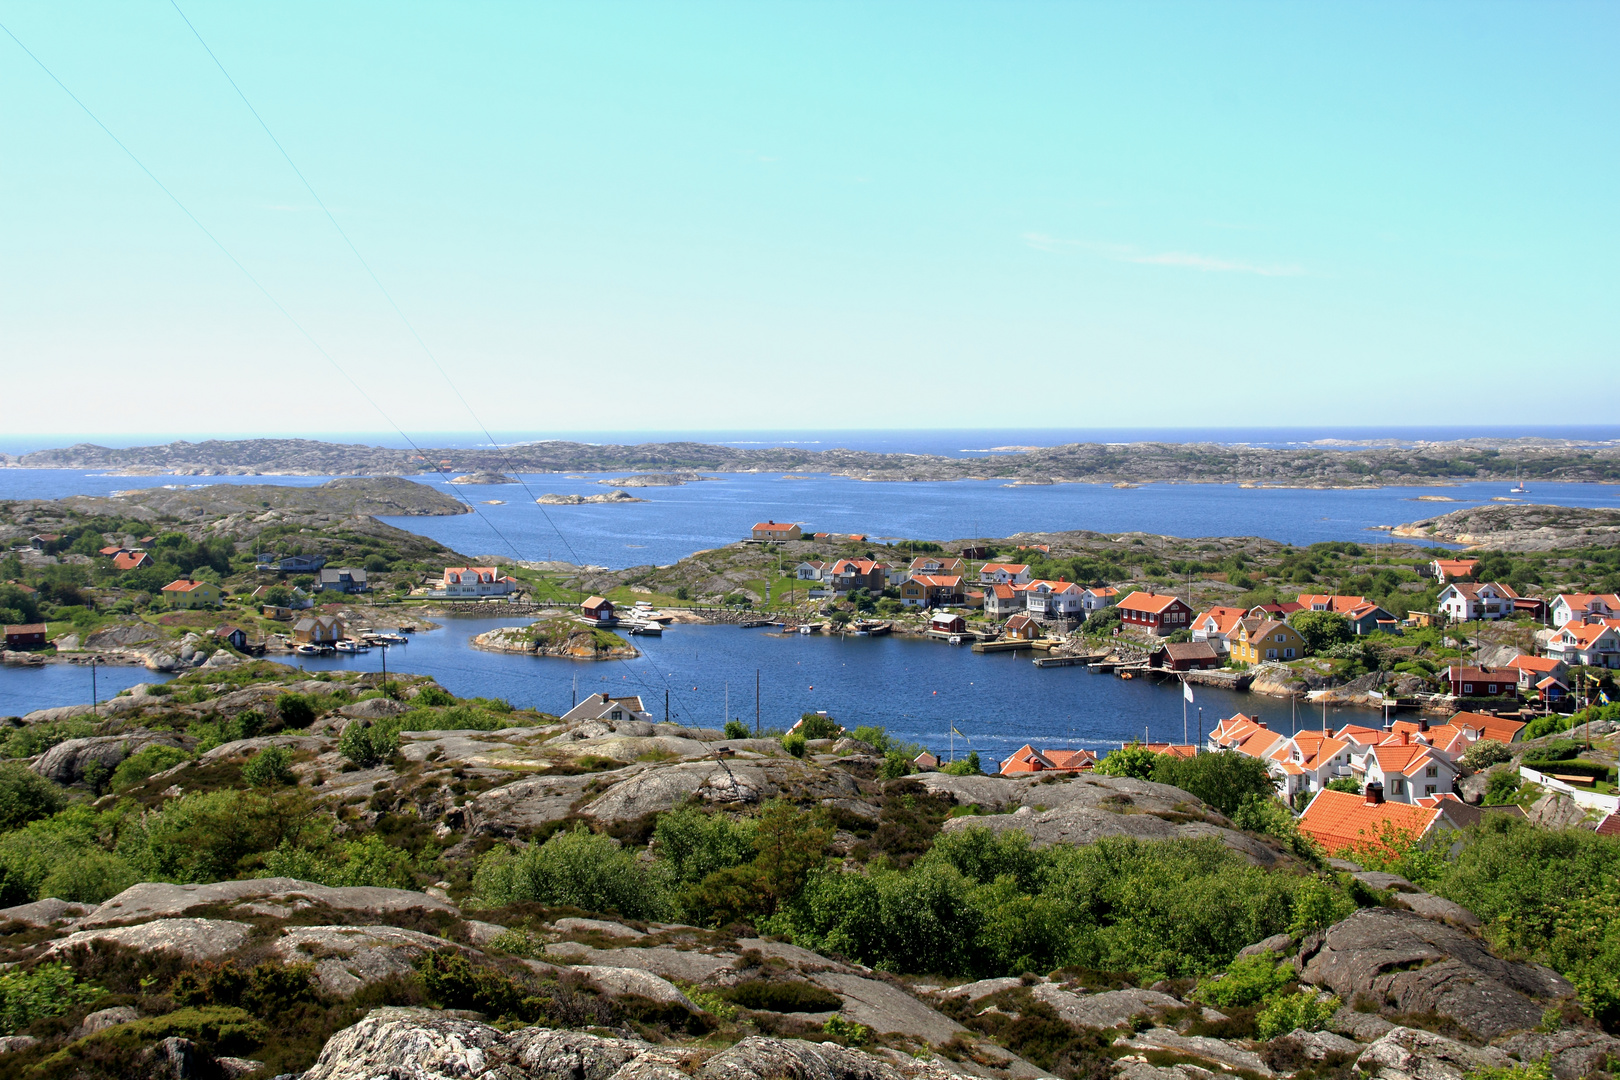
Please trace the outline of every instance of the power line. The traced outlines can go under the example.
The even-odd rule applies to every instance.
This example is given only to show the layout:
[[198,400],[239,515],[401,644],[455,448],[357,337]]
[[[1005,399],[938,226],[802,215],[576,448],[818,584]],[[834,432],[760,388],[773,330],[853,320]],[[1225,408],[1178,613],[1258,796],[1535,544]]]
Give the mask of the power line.
[[[426,462],[426,454],[321,344],[310,332],[229,249],[75,93],[31,50],[4,24],[0,22],[0,29],[78,106],[215,246],[248,280],[258,291],[399,435]],[[467,499],[462,500],[521,560],[521,553],[501,531]]]
[[316,203],[440,376],[447,384],[529,497],[529,503],[537,509],[561,541],[577,565],[582,561],[561,530],[539,502],[508,456],[460,390],[459,385],[448,376],[432,350],[335,216],[238,84],[175,0],[171,0],[172,6],[283,158]]

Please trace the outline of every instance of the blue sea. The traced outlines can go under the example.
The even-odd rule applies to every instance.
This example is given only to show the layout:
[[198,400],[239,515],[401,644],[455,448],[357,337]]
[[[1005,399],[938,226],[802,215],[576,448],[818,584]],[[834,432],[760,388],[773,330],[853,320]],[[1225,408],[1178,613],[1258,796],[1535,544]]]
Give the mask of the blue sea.
[[[1352,490],[1250,489],[1221,484],[1152,484],[1130,489],[1084,484],[1007,487],[996,481],[873,483],[815,474],[744,473],[673,488],[633,489],[646,502],[615,505],[537,507],[519,484],[472,488],[423,479],[473,504],[476,515],[386,519],[468,555],[557,560],[613,567],[672,563],[694,552],[732,543],[762,518],[801,522],[808,530],[866,534],[876,540],[989,537],[1055,530],[1133,531],[1180,536],[1258,536],[1301,545],[1324,540],[1389,541],[1377,529],[1508,496],[1507,483]],[[493,696],[559,713],[593,689],[642,693],[660,716],[667,690],[672,720],[716,727],[727,715],[753,723],[756,672],[761,686],[761,717],[766,726],[785,726],[806,709],[825,709],[846,722],[884,724],[898,735],[943,750],[953,724],[990,757],[1023,744],[1104,748],[1134,737],[1181,738],[1182,702],[1179,690],[1070,668],[1036,669],[1025,655],[980,656],[931,641],[781,637],[729,627],[674,626],[662,639],[636,639],[646,656],[631,662],[593,663],[482,653],[467,646],[471,637],[497,622],[459,619],[390,652],[389,668],[432,675],[457,694]],[[0,499],[97,495],[164,484],[243,483],[320,484],[328,477],[118,477],[72,470],[0,469]],[[838,432],[832,445],[914,452],[965,452],[1102,437],[1102,432],[871,433],[864,442]],[[0,670],[0,716],[89,700],[88,671],[73,666]],[[1322,720],[1295,716],[1288,702],[1202,689],[1188,719],[1189,731],[1235,711],[1257,712],[1280,727]],[[1595,507],[1620,506],[1620,486],[1537,483],[1527,501]],[[524,476],[533,494],[605,493],[610,474]],[[1318,440],[1457,437],[1462,432],[1268,432],[1278,446]],[[141,669],[102,669],[103,694],[155,676]],[[378,667],[382,656],[305,660],[306,667]],[[684,438],[745,443],[738,433],[683,433]],[[651,441],[658,433],[606,434],[599,441]],[[1188,442],[1217,434],[1183,431],[1162,435]],[[1581,438],[1614,439],[1620,429],[1592,429]],[[1253,430],[1220,441],[1264,441]],[[780,446],[793,440],[780,436],[759,443]],[[1492,435],[1553,432],[1497,430]],[[1150,437],[1140,430],[1116,441]]]

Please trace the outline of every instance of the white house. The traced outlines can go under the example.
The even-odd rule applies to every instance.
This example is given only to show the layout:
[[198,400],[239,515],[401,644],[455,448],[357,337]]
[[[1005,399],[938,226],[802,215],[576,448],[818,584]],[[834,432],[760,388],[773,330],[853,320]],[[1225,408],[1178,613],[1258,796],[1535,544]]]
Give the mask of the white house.
[[982,584],[1027,584],[1030,580],[1029,566],[1024,564],[987,563],[980,567],[978,580]]
[[1095,586],[1083,590],[1082,597],[1082,608],[1088,618],[1094,613],[1103,610],[1118,601],[1118,589],[1108,586]]
[[1025,594],[1023,589],[1009,584],[995,584],[984,587],[984,613],[991,618],[1008,617],[1023,611],[1025,606]]
[[1403,734],[1401,742],[1388,742],[1372,747],[1353,763],[1352,768],[1363,786],[1370,783],[1381,783],[1387,800],[1411,804],[1416,798],[1449,793],[1459,770],[1444,751]]
[[451,598],[474,598],[507,596],[516,591],[518,584],[517,579],[501,574],[496,567],[446,567],[439,587],[429,591],[429,596]]
[[591,720],[601,720],[609,722],[618,722],[635,720],[650,721],[654,718],[644,707],[640,696],[632,696],[616,698],[607,693],[592,694],[575,706],[561,718],[564,723]]
[[1228,636],[1237,630],[1238,625],[1247,614],[1244,608],[1215,606],[1197,615],[1192,623],[1192,640],[1207,642],[1219,652],[1230,652]]
[[830,564],[824,561],[814,560],[799,563],[796,569],[796,576],[798,580],[813,581],[823,580],[823,575]]
[[1583,622],[1569,621],[1554,633],[1547,647],[1547,656],[1572,666],[1584,665],[1611,668],[1620,667],[1620,634],[1610,622]]
[[1334,778],[1351,775],[1352,749],[1350,743],[1336,738],[1327,730],[1304,730],[1271,748],[1264,759],[1281,795],[1290,798],[1297,793],[1321,790]]
[[1512,616],[1516,610],[1513,601],[1518,594],[1508,586],[1498,583],[1470,583],[1456,582],[1444,587],[1438,598],[1436,607],[1453,621],[1466,622],[1478,620],[1492,621]]
[[1075,583],[1061,581],[1035,580],[1023,588],[1025,609],[1033,616],[1039,619],[1079,619],[1084,617],[1082,602],[1083,589]]
[[1552,603],[1549,612],[1551,626],[1560,627],[1571,621],[1584,621],[1588,619],[1620,618],[1620,597],[1615,594],[1562,594]]

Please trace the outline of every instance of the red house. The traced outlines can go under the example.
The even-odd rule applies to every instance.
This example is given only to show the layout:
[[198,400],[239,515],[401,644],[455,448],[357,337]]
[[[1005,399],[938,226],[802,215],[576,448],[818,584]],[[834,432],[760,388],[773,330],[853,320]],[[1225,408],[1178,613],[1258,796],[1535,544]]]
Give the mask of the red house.
[[1161,645],[1150,657],[1150,664],[1174,671],[1211,669],[1220,665],[1220,659],[1213,646],[1206,641]]
[[590,596],[581,605],[582,613],[585,618],[600,623],[616,623],[615,606],[611,601],[599,596]]
[[1128,596],[1118,604],[1122,622],[1126,626],[1144,629],[1157,636],[1166,636],[1180,629],[1190,629],[1194,613],[1190,606],[1176,596],[1155,594],[1138,590]]
[[5,639],[5,647],[9,650],[39,648],[46,645],[47,626],[42,622],[32,624],[8,625],[4,627]]
[[1515,668],[1490,669],[1452,665],[1445,668],[1444,677],[1450,687],[1451,695],[1459,697],[1490,697],[1505,696],[1518,697],[1519,671]]

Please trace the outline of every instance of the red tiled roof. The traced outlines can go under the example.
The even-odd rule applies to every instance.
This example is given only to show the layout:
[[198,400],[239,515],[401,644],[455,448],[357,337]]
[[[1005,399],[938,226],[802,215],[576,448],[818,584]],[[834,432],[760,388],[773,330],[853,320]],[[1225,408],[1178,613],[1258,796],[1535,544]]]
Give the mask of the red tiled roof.
[[1552,672],[1562,665],[1562,661],[1552,658],[1537,657],[1525,654],[1521,654],[1508,662],[1507,666],[1513,668],[1534,672]]
[[1461,712],[1448,719],[1447,724],[1454,726],[1472,728],[1481,733],[1479,737],[1509,744],[1527,725],[1522,722],[1485,714]]
[[179,579],[163,587],[160,591],[165,592],[187,592],[192,591],[203,586],[208,583],[199,581],[183,579]]
[[1469,575],[1480,560],[1475,559],[1465,560],[1437,560],[1433,562],[1446,577],[1464,576]]
[[1599,835],[1620,837],[1620,813],[1611,813],[1604,818],[1597,827],[1596,831]]
[[119,553],[113,557],[113,565],[115,569],[122,570],[138,569],[144,561],[149,561],[149,557],[145,552],[137,551]]
[[1421,743],[1408,743],[1404,744],[1381,744],[1373,749],[1380,768],[1386,774],[1411,775],[1418,767],[1423,767],[1422,763],[1433,755],[1433,749],[1429,745]]
[[753,526],[753,531],[790,531],[797,526],[791,523],[776,523],[772,521],[757,523]]
[[1559,635],[1567,635],[1569,642],[1581,648],[1590,648],[1603,634],[1612,630],[1607,620],[1585,623],[1572,620],[1560,628]]
[[1206,620],[1214,620],[1213,632],[1223,635],[1234,631],[1239,621],[1246,615],[1245,609],[1233,607],[1215,606],[1197,615],[1192,624],[1195,629],[1211,629],[1205,625]]
[[980,569],[980,573],[1002,571],[1012,575],[1020,574],[1028,571],[1028,564],[985,563]]
[[1388,802],[1369,805],[1363,795],[1325,789],[1318,792],[1299,820],[1299,831],[1322,846],[1330,854],[1366,846],[1384,847],[1385,830],[1421,837],[1429,831],[1441,815],[1441,810]]
[[4,631],[6,635],[18,635],[43,634],[47,633],[47,623],[26,624],[6,625]]
[[1192,758],[1197,756],[1198,750],[1196,746],[1186,744],[1148,743],[1145,748],[1155,753],[1167,754],[1171,756],[1186,758]]
[[929,587],[944,588],[959,588],[963,579],[958,575],[925,575],[911,575],[911,580]]
[[1175,603],[1179,602],[1179,598],[1173,595],[1158,594],[1137,590],[1120,602],[1118,608],[1151,613],[1160,613]]

